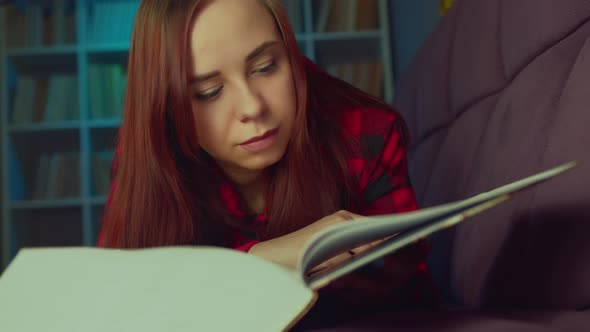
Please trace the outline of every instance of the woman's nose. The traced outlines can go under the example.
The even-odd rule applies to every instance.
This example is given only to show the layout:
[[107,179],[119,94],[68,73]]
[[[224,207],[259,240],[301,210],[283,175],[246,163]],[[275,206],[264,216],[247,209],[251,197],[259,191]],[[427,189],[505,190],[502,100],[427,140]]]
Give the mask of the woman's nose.
[[242,99],[238,106],[240,113],[240,121],[245,122],[258,118],[263,114],[265,105],[262,96],[254,89],[246,84],[242,90]]

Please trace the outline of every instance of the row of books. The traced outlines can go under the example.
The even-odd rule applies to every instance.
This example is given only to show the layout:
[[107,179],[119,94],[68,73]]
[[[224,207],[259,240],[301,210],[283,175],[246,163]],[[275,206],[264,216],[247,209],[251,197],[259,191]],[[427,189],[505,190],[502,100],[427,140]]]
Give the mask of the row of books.
[[76,75],[68,74],[55,74],[48,77],[17,76],[12,102],[12,118],[11,120],[13,124],[20,124],[40,122],[50,122],[74,120],[79,119],[79,105],[78,80]]
[[122,115],[124,98],[127,82],[127,76],[125,68],[122,64],[98,64],[94,63],[88,65],[89,101],[89,110],[91,119],[105,119],[120,118]]
[[383,73],[383,67],[381,62],[377,60],[366,60],[366,61],[332,64],[325,66],[326,72],[333,76],[337,77],[376,97],[383,98],[383,94],[382,83],[384,74]]
[[75,42],[76,38],[74,2],[70,0],[55,0],[51,1],[30,1],[24,2],[24,5],[15,5],[7,6],[7,24],[10,28],[7,37],[7,45],[10,47],[35,47],[42,46],[71,44]]
[[78,197],[80,193],[80,156],[78,152],[51,153],[44,152],[40,155],[37,166],[32,194],[32,199],[53,199],[73,197]]
[[108,195],[110,188],[111,165],[115,154],[114,150],[106,150],[93,153],[91,158],[92,168],[92,173],[93,193],[99,196],[103,196]]
[[[36,166],[32,188],[31,199],[40,200],[80,197],[80,156],[79,152],[43,152],[39,157],[38,162]],[[91,171],[92,189],[93,195],[99,196],[103,196],[108,194],[110,187],[110,177],[111,163],[114,156],[114,150],[108,151],[101,151],[93,153],[91,157]]]
[[[13,101],[12,124],[19,124],[75,120],[79,118],[79,105],[77,75],[56,74],[46,78],[36,78],[28,76],[18,76]],[[89,103],[90,119],[114,119],[122,116],[127,77],[125,67],[121,64],[99,64],[93,63],[88,65]],[[383,70],[381,62],[377,60],[370,60],[347,63],[329,64],[325,67],[327,72],[352,84],[364,91],[382,98],[382,88]]]
[[302,32],[303,29],[302,0],[283,0],[283,3],[287,12],[289,19],[289,21],[292,26],[293,31],[296,33]]
[[322,32],[349,31],[366,30],[373,30],[379,28],[379,5],[378,0],[322,0],[317,3],[317,12],[315,16],[315,32]]
[[96,0],[91,3],[90,9],[88,25],[87,29],[88,33],[88,41],[91,43],[102,43],[125,42],[129,42],[133,26],[134,19],[140,4],[138,0]]
[[[69,44],[74,43],[76,38],[75,2],[70,0],[55,0],[48,2],[27,1],[25,6],[8,6],[8,25],[14,33],[8,34],[8,46],[35,46]],[[91,2],[88,18],[87,36],[89,43],[129,42],[134,19],[140,3],[138,0],[97,0]],[[315,31],[319,32],[334,31],[349,31],[379,28],[378,0],[322,0],[316,4]],[[296,32],[302,31],[303,19],[301,2],[297,0],[283,0],[288,11],[289,18]]]

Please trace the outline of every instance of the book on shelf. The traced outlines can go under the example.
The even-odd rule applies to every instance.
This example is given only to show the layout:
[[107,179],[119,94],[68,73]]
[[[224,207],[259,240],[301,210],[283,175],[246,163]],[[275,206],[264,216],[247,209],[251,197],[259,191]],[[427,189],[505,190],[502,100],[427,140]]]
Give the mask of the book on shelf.
[[327,30],[328,20],[330,16],[330,11],[332,4],[332,0],[324,0],[318,3],[318,10],[316,16],[315,26],[315,30],[318,32],[323,32]]
[[379,5],[378,0],[359,0],[357,9],[357,13],[356,30],[372,30],[379,29]]
[[52,153],[46,152],[42,152],[38,159],[32,191],[32,198],[36,200],[42,200],[75,197],[79,196],[80,190],[80,158],[78,152],[64,152],[66,153],[56,152]]
[[34,187],[32,193],[32,199],[41,199],[45,198],[48,190],[47,186],[49,177],[49,166],[50,156],[48,152],[43,152],[39,157],[37,164],[37,169],[35,174],[34,183]]
[[5,5],[5,22],[6,26],[10,32],[5,34],[6,38],[6,48],[12,48],[23,47],[26,37],[26,33],[27,27],[25,17],[22,10],[14,5]]
[[43,122],[54,122],[74,120],[79,118],[79,104],[78,83],[77,76],[72,74],[64,74],[58,73],[50,76],[48,86],[48,94],[43,117]]
[[9,5],[7,11],[8,18],[6,23],[9,31],[10,31],[8,43],[9,47],[34,47],[58,45],[71,44],[75,42],[75,17],[74,12],[71,8],[75,5],[72,1],[66,0],[56,0],[52,1],[35,1],[17,2],[17,4]]
[[69,74],[56,73],[46,76],[30,77],[32,76],[19,75],[16,80],[16,84],[13,97],[11,122],[14,124],[23,124],[43,122],[55,122],[79,119],[79,100],[77,75]]
[[54,45],[62,45],[74,43],[76,39],[75,32],[76,31],[75,26],[76,26],[74,10],[70,9],[76,5],[70,0],[54,0],[52,11],[52,17],[51,26],[52,38],[51,43]]
[[4,179],[4,181],[7,181],[9,187],[8,196],[10,200],[15,201],[21,200],[25,198],[27,194],[25,190],[26,177],[23,168],[23,163],[16,157],[17,155],[14,144],[7,144],[7,150],[8,156],[5,162],[7,163],[8,171],[10,175],[9,179]]
[[98,196],[104,196],[108,194],[110,189],[110,184],[111,166],[115,153],[114,149],[109,151],[102,151],[93,153],[92,158],[92,176],[94,188],[94,194]]
[[118,118],[122,116],[124,98],[127,81],[127,76],[123,64],[111,64],[93,63],[88,65],[89,97],[89,110],[91,119],[107,119]]
[[377,60],[360,60],[353,62],[348,62],[332,64],[328,64],[325,68],[327,73],[333,76],[343,80],[353,85],[363,91],[377,97],[383,98],[382,88],[383,76],[383,69],[381,61]]
[[26,34],[26,38],[25,42],[26,46],[40,46],[44,44],[43,38],[44,34],[44,23],[43,8],[40,3],[28,3],[25,8]]
[[370,30],[379,29],[379,14],[378,16],[379,5],[378,0],[322,0],[316,5],[317,11],[315,18],[315,32],[325,32]]
[[[570,162],[466,199],[410,212],[360,218],[354,221],[331,226],[318,233],[307,242],[300,255],[296,270],[288,268],[246,253],[226,248],[202,246],[166,247],[145,249],[59,248],[21,249],[0,279],[0,319],[4,328],[13,332],[41,330],[67,332],[80,330],[80,326],[90,326],[97,331],[165,331],[274,331],[287,330],[305,315],[317,300],[319,290],[339,278],[436,232],[454,226],[507,200],[526,189],[547,180],[576,166],[577,162]],[[312,269],[328,259],[364,244],[384,239],[379,244],[336,265],[311,273]],[[251,305],[254,297],[257,304]]]
[[140,5],[140,1],[103,1],[93,1],[90,7],[88,30],[88,40],[92,43],[98,43],[96,44],[107,43],[128,42],[131,37],[135,15]]
[[19,75],[17,78],[13,96],[12,107],[12,122],[15,124],[21,124],[31,122],[33,117],[33,110],[35,106],[37,81],[34,77]]
[[291,23],[293,31],[296,33],[302,32],[303,30],[302,4],[301,0],[282,0],[285,7],[287,14],[289,18],[289,22]]
[[47,103],[49,91],[49,77],[39,77],[36,82],[36,94],[34,98],[35,99],[32,116],[28,118],[23,121],[24,123],[29,122],[42,122],[43,120],[45,106]]

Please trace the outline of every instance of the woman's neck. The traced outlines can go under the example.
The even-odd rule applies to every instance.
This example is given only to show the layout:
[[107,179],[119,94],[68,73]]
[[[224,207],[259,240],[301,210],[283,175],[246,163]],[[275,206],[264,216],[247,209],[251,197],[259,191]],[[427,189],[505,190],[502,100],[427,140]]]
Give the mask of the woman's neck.
[[261,180],[252,183],[246,186],[242,186],[238,185],[237,188],[240,192],[244,198],[251,212],[256,214],[260,214],[263,210],[265,206],[265,181]]
[[224,172],[228,177],[235,184],[236,188],[245,200],[250,211],[257,214],[261,213],[265,206],[265,191],[267,180],[267,172],[264,170],[257,171],[243,170],[238,170],[224,167],[220,165]]

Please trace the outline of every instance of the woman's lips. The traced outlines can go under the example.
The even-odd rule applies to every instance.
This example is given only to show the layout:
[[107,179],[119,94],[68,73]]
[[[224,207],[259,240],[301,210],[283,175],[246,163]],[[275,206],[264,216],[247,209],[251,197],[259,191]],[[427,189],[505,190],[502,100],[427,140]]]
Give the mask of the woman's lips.
[[278,135],[277,135],[279,128],[274,129],[270,130],[260,136],[254,137],[240,144],[241,147],[248,151],[253,152],[257,152],[265,149],[271,146],[275,141]]

